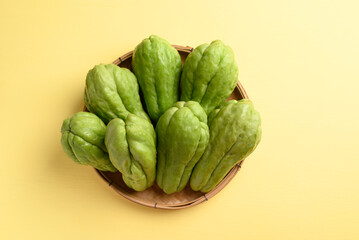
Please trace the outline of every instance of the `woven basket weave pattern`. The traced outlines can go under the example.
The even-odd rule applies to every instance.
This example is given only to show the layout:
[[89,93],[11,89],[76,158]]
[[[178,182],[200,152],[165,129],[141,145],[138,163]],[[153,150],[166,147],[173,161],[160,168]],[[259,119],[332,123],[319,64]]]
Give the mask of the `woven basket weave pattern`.
[[[96,170],[97,172],[108,184],[112,188],[118,193],[129,200],[141,205],[154,208],[163,209],[181,209],[191,207],[207,201],[224,188],[232,179],[240,169],[243,162],[242,160],[240,163],[233,167],[229,173],[225,177],[213,190],[205,194],[194,191],[187,185],[185,189],[180,192],[167,195],[155,184],[150,188],[141,192],[137,192],[127,187],[123,180],[120,172],[115,173]],[[132,58],[133,50],[120,57],[112,63],[118,66],[127,68],[132,71]],[[238,99],[248,98],[247,94],[239,82],[238,82],[235,89],[228,100],[233,99],[240,100]],[[181,58],[183,64],[189,53],[193,51],[193,47],[183,47],[185,46],[171,45],[177,49],[181,57]]]

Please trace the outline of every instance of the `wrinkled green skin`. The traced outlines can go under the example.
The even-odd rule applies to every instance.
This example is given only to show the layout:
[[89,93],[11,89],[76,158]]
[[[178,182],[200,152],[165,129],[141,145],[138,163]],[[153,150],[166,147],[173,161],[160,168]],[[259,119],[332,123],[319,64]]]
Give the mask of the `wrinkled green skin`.
[[145,39],[135,48],[133,55],[132,64],[133,70],[137,78],[141,88],[144,98],[148,114],[153,121],[157,122],[160,116],[177,101],[179,100],[179,82],[181,70],[181,59],[178,51],[165,40],[159,37],[153,35]]
[[234,54],[231,48],[223,44],[223,42],[219,40],[215,40],[210,45],[206,44],[203,44],[194,49],[192,53],[189,54],[184,64],[181,79],[181,101],[188,101],[190,100],[199,102],[207,114],[208,115],[217,107],[225,102],[234,89],[237,82],[238,74],[238,67],[235,61]]
[[251,101],[247,99],[238,101],[232,100],[224,104],[222,108],[214,110],[209,117],[210,140],[205,151],[195,167],[191,176],[190,183],[191,188],[195,191],[208,192],[214,188],[236,164],[240,162],[251,153],[252,153],[260,141],[261,137],[261,121],[259,113],[255,110]]
[[153,185],[156,174],[156,136],[154,128],[150,122],[133,114],[129,113],[125,121],[118,118],[110,121],[107,127],[105,141],[106,146],[108,150],[111,162],[122,174],[123,179],[127,186],[137,191],[142,191]]
[[118,118],[125,120],[128,114],[132,113],[149,121],[149,119],[142,107],[139,94],[139,87],[135,75],[129,70],[125,68],[121,68],[113,64],[101,64],[96,66],[87,73],[86,83],[84,95],[84,99],[86,107],[90,112],[94,113],[102,119],[107,124],[111,119]]
[[181,191],[187,184],[193,168],[201,156],[208,142],[209,136],[209,132],[207,124],[207,117],[202,107],[196,102],[191,101],[187,102],[176,102],[173,107],[167,110],[160,118],[157,124],[156,129],[158,142],[157,149],[158,153],[157,176],[156,182],[162,190],[168,194]]
[[74,162],[85,165],[89,165],[101,171],[108,171],[115,172],[118,170],[111,164],[104,142],[106,130],[106,125],[95,114],[87,112],[79,112],[72,117],[65,120],[63,123],[61,130],[62,135],[61,140],[62,146],[64,151]]

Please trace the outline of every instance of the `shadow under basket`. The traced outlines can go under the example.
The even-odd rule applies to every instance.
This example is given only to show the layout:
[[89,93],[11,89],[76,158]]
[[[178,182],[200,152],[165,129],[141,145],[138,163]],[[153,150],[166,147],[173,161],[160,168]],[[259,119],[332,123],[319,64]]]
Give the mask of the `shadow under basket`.
[[[156,183],[151,187],[144,191],[138,192],[126,186],[122,178],[122,174],[119,172],[108,172],[95,169],[98,174],[106,181],[111,188],[124,197],[131,201],[144,206],[161,209],[181,209],[191,207],[207,201],[219,192],[230,182],[240,169],[243,162],[242,160],[240,163],[236,164],[215,188],[209,192],[205,194],[198,191],[193,191],[188,184],[182,191],[171,194],[166,194],[160,189]],[[130,69],[132,72],[132,65],[131,67],[133,51],[131,51],[117,59],[113,63],[113,64]],[[227,100],[235,99],[238,100],[248,98],[247,94],[241,84],[238,81],[235,89]],[[188,55],[193,51],[193,47],[186,47],[175,45],[171,45],[178,50],[183,64]]]

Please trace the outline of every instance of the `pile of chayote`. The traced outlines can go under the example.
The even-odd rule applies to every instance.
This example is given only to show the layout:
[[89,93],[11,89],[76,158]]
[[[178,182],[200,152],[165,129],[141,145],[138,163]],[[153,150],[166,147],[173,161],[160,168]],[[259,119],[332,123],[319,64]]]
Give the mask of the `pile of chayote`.
[[[84,102],[89,112],[80,112],[64,121],[61,130],[61,142],[65,153],[77,163],[91,166],[102,171],[121,172],[123,179],[127,186],[137,191],[142,191],[152,186],[156,180],[159,187],[167,194],[181,191],[188,183],[194,191],[208,192],[218,184],[234,166],[245,158],[255,149],[261,138],[261,122],[259,113],[255,110],[251,101],[247,99],[225,101],[237,85],[238,69],[232,49],[217,39],[210,44],[203,44],[194,49],[188,56],[182,68],[181,58],[177,50],[165,40],[157,36],[151,36],[142,41],[134,50],[132,62],[133,72],[126,68],[121,68],[112,64],[101,64],[96,66],[87,73],[84,95]],[[140,92],[142,93],[144,106],[141,101]]]

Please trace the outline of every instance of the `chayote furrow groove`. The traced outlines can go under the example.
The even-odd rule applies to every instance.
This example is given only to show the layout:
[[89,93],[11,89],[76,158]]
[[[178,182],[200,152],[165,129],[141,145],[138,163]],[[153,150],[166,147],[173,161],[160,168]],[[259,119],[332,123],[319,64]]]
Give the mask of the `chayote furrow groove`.
[[238,162],[242,161],[246,157],[254,150],[260,141],[261,137],[261,121],[259,113],[254,108],[252,102],[248,99],[244,99],[239,101],[233,100],[227,102],[219,109],[214,110],[209,117],[209,125],[210,137],[209,142],[201,158],[193,170],[190,181],[191,188],[196,191],[208,192],[214,188]]
[[235,61],[232,49],[228,46],[224,45],[222,41],[216,40],[209,44],[203,44],[194,49],[192,53],[189,54],[184,64],[181,79],[181,101],[188,101],[190,100],[199,102],[208,115],[218,106],[223,103],[230,95],[234,89],[237,82],[238,74],[238,67]]
[[61,132],[62,133],[61,140],[63,150],[74,162],[85,165],[89,165],[99,170],[116,172],[117,170],[110,162],[104,142],[106,130],[106,125],[95,114],[87,112],[79,112],[72,117],[65,120],[62,125]]
[[178,51],[165,40],[159,37],[153,35],[145,39],[135,48],[133,55],[132,64],[133,70],[137,78],[144,97],[145,102],[148,114],[153,121],[156,122],[162,114],[176,102],[179,100],[179,83],[181,68],[181,59]]
[[161,116],[157,124],[156,129],[158,140],[157,150],[158,152],[157,179],[157,183],[162,190],[168,194],[181,191],[187,184],[193,168],[201,156],[208,142],[209,134],[207,123],[207,117],[202,107],[196,102],[190,101],[188,102],[177,102]]
[[88,72],[86,79],[86,83],[84,95],[84,99],[86,107],[89,111],[94,113],[100,117],[106,124],[112,119],[117,118],[125,119],[130,112],[149,121],[149,119],[142,107],[139,94],[139,87],[135,75],[129,70],[125,68],[121,68],[113,64],[101,64],[96,66]]
[[113,165],[122,173],[122,177],[127,186],[137,191],[142,191],[153,185],[156,174],[156,136],[154,128],[150,122],[129,112],[125,121],[119,118],[110,121],[107,127],[105,141],[106,146],[108,150],[110,159]]

